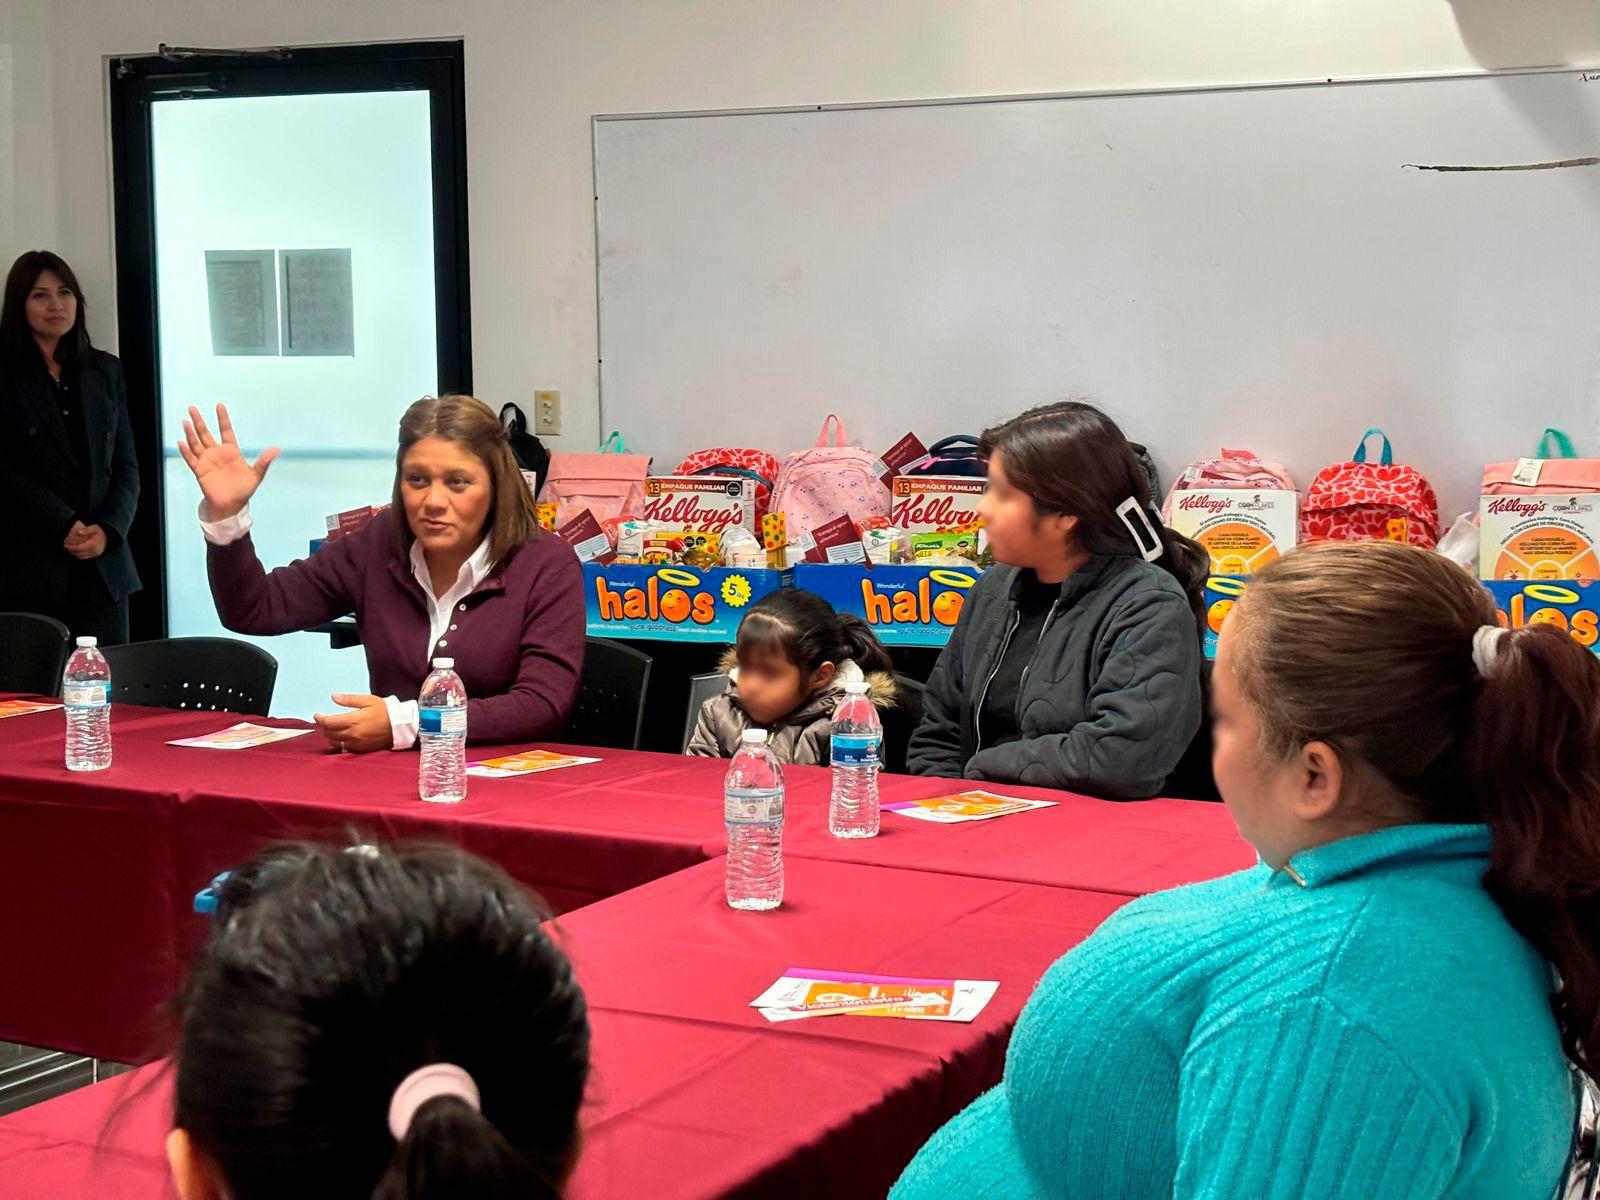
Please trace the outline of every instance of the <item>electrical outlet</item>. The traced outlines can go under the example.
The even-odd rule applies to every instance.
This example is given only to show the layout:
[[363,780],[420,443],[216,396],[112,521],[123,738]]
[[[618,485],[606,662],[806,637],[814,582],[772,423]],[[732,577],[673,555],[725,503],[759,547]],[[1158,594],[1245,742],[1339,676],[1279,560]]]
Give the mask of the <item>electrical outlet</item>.
[[561,434],[561,400],[559,390],[539,390],[534,393],[535,403],[535,434],[541,436],[556,436]]

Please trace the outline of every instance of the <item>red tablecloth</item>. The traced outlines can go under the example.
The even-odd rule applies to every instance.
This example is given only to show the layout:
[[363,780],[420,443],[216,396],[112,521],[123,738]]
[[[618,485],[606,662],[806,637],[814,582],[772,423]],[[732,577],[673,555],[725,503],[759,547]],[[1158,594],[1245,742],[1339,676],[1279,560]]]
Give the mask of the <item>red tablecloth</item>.
[[115,706],[113,716],[116,756],[112,769],[85,775],[68,772],[64,765],[64,714],[59,710],[0,720],[0,913],[0,1038],[83,1053],[132,1058],[146,1055],[158,1041],[160,1007],[172,993],[179,972],[176,916],[184,902],[177,885],[177,791],[169,771],[144,760],[138,749],[144,728],[163,726],[167,713]]
[[[718,859],[569,915],[558,922],[596,1015],[598,1113],[589,1123],[573,1195],[580,1200],[647,1194],[667,1198],[789,1196],[878,1197],[937,1126],[999,1079],[1011,1026],[1044,969],[1124,902],[1126,897],[806,859],[788,860],[784,905],[771,914],[733,912],[723,901],[723,862]],[[997,995],[972,1024],[833,1017],[773,1025],[748,1004],[791,966],[885,974],[998,980]],[[648,1017],[637,1042],[614,1040],[608,1019],[619,1011]],[[690,1050],[702,1041],[717,1051],[699,1057]]]
[[[1223,875],[1253,865],[1257,859],[1222,804],[1166,799],[1119,803],[1044,788],[992,785],[987,791],[1055,802],[1055,806],[986,821],[944,826],[885,812],[877,839],[840,840],[827,833],[827,812],[832,775],[825,767],[786,767],[785,855],[873,864],[1137,896]],[[607,757],[594,778],[604,800],[581,790],[541,796],[533,818],[571,828],[587,822],[650,822],[654,828],[703,835],[706,854],[721,854],[725,842],[720,803],[725,761],[658,754],[595,751]],[[879,796],[885,802],[943,796],[974,786],[951,780],[882,775]],[[478,794],[523,789],[526,780],[474,781]]]
[[[773,914],[734,913],[722,901],[722,861],[708,862],[568,915],[557,926],[591,1001],[596,1060],[585,1123],[585,1149],[571,1193],[575,1200],[646,1194],[666,1200],[718,1197],[879,1196],[936,1126],[998,1080],[1011,1025],[1042,971],[1125,901],[1125,897],[799,858],[788,863],[785,904]],[[150,1200],[161,1195],[160,1145],[169,1104],[165,1087],[150,1088],[131,1104],[96,1161],[106,1116],[130,1085],[118,1080],[0,1120],[0,1196]],[[771,1025],[747,1003],[791,966],[999,980],[1001,989],[974,1023],[958,1024],[838,1017]]]
[[[75,775],[64,767],[64,716],[60,710],[0,720],[0,935],[0,1038],[124,1061],[143,1061],[162,1048],[160,1009],[179,984],[183,962],[208,926],[191,912],[194,893],[267,842],[296,837],[341,837],[351,831],[384,838],[452,841],[497,863],[541,894],[557,913],[703,861],[720,817],[658,822],[648,805],[608,805],[610,775],[638,769],[609,754],[607,762],[518,780],[515,787],[474,779],[468,799],[459,805],[433,806],[416,800],[416,755],[339,755],[314,734],[240,752],[173,747],[167,741],[219,731],[241,718],[228,714],[117,707],[113,708],[114,762],[107,771]],[[557,816],[540,811],[544,800],[567,795]],[[301,721],[257,720],[270,726],[301,727]],[[510,750],[474,751],[474,759]],[[721,813],[715,796],[705,808]]]
[[[193,892],[270,840],[359,834],[452,841],[499,864],[562,912],[703,862],[722,850],[721,761],[605,750],[600,763],[507,780],[473,779],[466,802],[438,807],[415,800],[415,755],[338,755],[315,734],[251,750],[230,752],[171,747],[167,740],[217,731],[237,719],[224,714],[114,709],[115,764],[109,771],[73,776],[62,767],[63,716],[59,711],[0,721],[0,738],[8,747],[0,767],[0,944],[8,968],[0,977],[0,1037],[133,1062],[156,1050],[154,1012],[177,986],[185,953],[207,929],[190,911]],[[1004,788],[1000,791],[1058,801],[1055,807],[984,822],[942,827],[886,813],[879,838],[845,843],[826,834],[828,772],[819,768],[789,768],[786,852],[791,859],[814,858],[1135,895],[1250,866],[1253,856],[1222,807],[1179,800],[1118,804],[1042,789]],[[884,776],[881,789],[886,800],[940,795],[957,786],[947,781]],[[474,759],[505,752],[474,749]]]
[[[567,748],[580,755],[603,756],[602,762],[508,780],[470,779],[467,799],[449,806],[418,801],[416,754],[342,755],[329,751],[320,737],[307,737],[239,753],[163,748],[192,768],[195,754],[207,754],[204,775],[191,781],[179,849],[182,884],[198,888],[267,842],[298,837],[338,837],[350,832],[390,839],[448,840],[493,861],[540,894],[557,914],[706,860],[708,839],[720,826],[720,781],[712,795],[687,797],[668,807],[631,795],[632,781],[640,774],[639,759],[676,764],[675,757]],[[472,761],[514,752],[511,748],[472,748]]]

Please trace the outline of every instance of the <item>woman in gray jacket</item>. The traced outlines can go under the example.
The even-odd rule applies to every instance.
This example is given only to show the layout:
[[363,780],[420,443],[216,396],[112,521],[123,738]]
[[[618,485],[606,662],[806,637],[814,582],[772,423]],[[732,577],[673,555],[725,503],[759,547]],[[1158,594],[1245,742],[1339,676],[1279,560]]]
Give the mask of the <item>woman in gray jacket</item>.
[[1118,425],[1091,404],[1060,402],[1031,410],[982,434],[989,485],[979,509],[997,565],[986,572],[968,595],[957,624],[927,684],[922,720],[910,742],[908,768],[919,774],[1065,788],[1121,800],[1158,795],[1202,722],[1200,601],[1208,560],[1205,550],[1162,526],[1147,502],[1148,479]]

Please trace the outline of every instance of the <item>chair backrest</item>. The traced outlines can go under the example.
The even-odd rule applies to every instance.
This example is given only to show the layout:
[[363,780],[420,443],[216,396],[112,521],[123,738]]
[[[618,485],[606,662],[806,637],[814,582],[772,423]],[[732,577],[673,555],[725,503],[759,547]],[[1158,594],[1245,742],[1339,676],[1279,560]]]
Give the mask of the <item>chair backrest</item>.
[[695,729],[700,712],[705,702],[722,693],[727,685],[727,675],[722,672],[709,672],[691,677],[686,717],[681,747],[681,752],[686,752]]
[[897,673],[895,677],[897,698],[895,706],[881,713],[884,728],[883,769],[892,773],[905,773],[909,741],[921,719],[925,687],[923,683],[909,676]]
[[34,694],[47,697],[59,697],[64,669],[72,650],[72,639],[68,626],[51,617],[34,613],[0,612],[0,692]]
[[638,750],[641,741],[646,696],[653,662],[650,656],[630,647],[607,639],[588,638],[576,702],[565,736],[566,741],[579,745]]
[[1600,1089],[1584,1072],[1573,1069],[1574,1084],[1577,1100],[1577,1116],[1567,1170],[1557,1194],[1557,1200],[1597,1200],[1600,1196]]
[[182,637],[107,647],[103,651],[111,670],[113,702],[192,710],[232,712],[247,715],[268,715],[279,665],[272,655],[250,643],[228,638],[204,637]]
[[1211,765],[1213,744],[1209,702],[1213,664],[1208,660],[1202,662],[1201,678],[1202,688],[1202,713],[1200,726],[1163,790],[1165,797],[1220,802],[1221,797],[1215,783]]

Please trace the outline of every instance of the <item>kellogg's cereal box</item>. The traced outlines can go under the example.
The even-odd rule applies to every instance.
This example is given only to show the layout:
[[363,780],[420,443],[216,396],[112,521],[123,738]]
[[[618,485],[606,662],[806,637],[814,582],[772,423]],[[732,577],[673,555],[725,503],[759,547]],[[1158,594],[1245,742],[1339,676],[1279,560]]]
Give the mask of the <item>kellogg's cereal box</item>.
[[685,477],[648,477],[644,483],[645,499],[641,519],[661,522],[674,528],[719,533],[735,524],[756,531],[756,484],[753,479],[700,476]]
[[1175,493],[1172,504],[1171,529],[1200,543],[1209,552],[1212,573],[1222,575],[1247,575],[1256,572],[1294,547],[1298,533],[1297,492],[1285,490],[1200,489]]
[[961,476],[896,476],[893,481],[889,525],[914,533],[976,531],[980,524],[977,509],[985,488],[985,481],[980,478]]
[[1595,549],[1600,539],[1600,494],[1538,494],[1534,495],[1485,495],[1480,499],[1480,576],[1487,580],[1600,580],[1600,562]]

